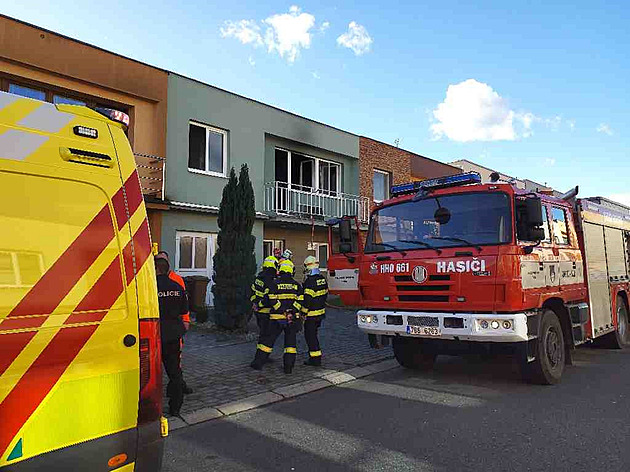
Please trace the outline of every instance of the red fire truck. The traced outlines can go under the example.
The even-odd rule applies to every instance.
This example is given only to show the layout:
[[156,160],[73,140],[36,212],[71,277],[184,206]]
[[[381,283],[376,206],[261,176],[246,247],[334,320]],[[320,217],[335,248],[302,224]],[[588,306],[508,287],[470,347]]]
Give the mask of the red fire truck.
[[479,174],[467,173],[392,187],[392,198],[373,209],[364,243],[356,219],[345,217],[329,222],[331,245],[336,251],[329,261],[330,287],[347,303],[361,307],[357,314],[358,328],[367,333],[373,348],[392,343],[395,357],[403,367],[418,369],[431,369],[438,354],[459,354],[473,350],[495,353],[509,352],[520,357],[525,378],[533,383],[554,384],[560,380],[566,364],[571,364],[571,351],[580,344],[595,341],[614,348],[630,346],[630,332],[628,328],[628,295],[630,288],[630,208],[599,197],[577,199],[577,187],[560,198],[518,189],[506,182],[481,183]]

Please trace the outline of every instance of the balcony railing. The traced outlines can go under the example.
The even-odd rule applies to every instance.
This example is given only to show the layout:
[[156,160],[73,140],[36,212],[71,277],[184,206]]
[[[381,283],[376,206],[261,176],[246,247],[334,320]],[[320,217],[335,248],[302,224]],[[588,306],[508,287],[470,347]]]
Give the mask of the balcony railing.
[[134,153],[137,168],[143,195],[162,200],[164,197],[164,186],[165,158],[146,154]]
[[331,191],[314,189],[310,187],[298,186],[276,181],[265,184],[265,211],[280,214],[308,218],[314,217],[321,219],[344,216],[357,216],[361,223],[368,223],[370,204],[368,198]]

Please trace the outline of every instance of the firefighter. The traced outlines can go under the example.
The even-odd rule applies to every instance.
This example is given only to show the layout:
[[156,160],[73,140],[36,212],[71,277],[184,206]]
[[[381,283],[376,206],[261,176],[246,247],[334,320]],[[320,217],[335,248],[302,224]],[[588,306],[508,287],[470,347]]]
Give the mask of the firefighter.
[[290,374],[293,369],[297,353],[296,344],[296,337],[300,327],[301,302],[303,298],[301,285],[294,280],[294,264],[288,259],[279,264],[279,277],[273,281],[268,293],[258,305],[262,308],[267,307],[271,308],[269,316],[270,321],[266,332],[260,336],[255,357],[250,366],[256,370],[261,370],[273,349],[274,343],[279,335],[284,331],[284,374]]
[[263,261],[262,268],[251,287],[252,294],[250,299],[252,303],[252,309],[255,315],[261,336],[266,331],[269,321],[269,314],[272,309],[268,307],[260,308],[259,304],[268,293],[271,285],[277,274],[278,266],[278,259],[274,256],[269,256]]
[[[184,293],[188,298],[188,295],[184,281],[182,277],[172,270],[169,270],[168,276],[172,280],[181,286],[184,291]],[[190,315],[189,310],[181,316],[186,332],[189,330],[190,324]],[[161,251],[156,254],[155,259],[164,258],[170,265],[169,254],[165,251]],[[193,393],[193,389],[187,385],[186,381],[183,379],[183,391],[185,395],[191,394]],[[181,346],[180,353],[183,353],[184,337],[183,335],[181,341]],[[181,355],[180,357],[180,369],[181,367]]]
[[303,363],[306,365],[317,366],[321,366],[322,354],[318,336],[318,330],[325,316],[325,306],[328,293],[328,287],[326,278],[320,272],[319,263],[314,256],[308,256],[304,261],[304,266],[306,278],[303,285],[303,294],[302,311],[304,318],[304,335],[309,351],[309,358]]
[[291,250],[289,249],[285,249],[282,254],[281,257],[280,262],[287,260],[292,261],[293,259],[293,254]]
[[169,413],[174,416],[179,416],[183,400],[183,377],[180,363],[181,353],[181,339],[185,332],[185,327],[181,317],[184,313],[188,312],[188,304],[186,295],[181,286],[169,277],[170,266],[166,258],[156,258],[155,262],[157,278],[158,296],[159,303],[162,356],[164,367],[169,378],[167,393],[169,397]]

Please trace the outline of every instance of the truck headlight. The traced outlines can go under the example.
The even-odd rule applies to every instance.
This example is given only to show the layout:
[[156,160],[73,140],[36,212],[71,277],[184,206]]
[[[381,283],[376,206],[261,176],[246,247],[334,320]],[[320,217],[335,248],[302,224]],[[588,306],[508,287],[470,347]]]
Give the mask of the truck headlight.
[[359,318],[360,322],[365,323],[367,322],[367,319],[366,315],[360,315]]
[[497,320],[493,320],[491,323],[491,327],[494,329],[498,329],[500,325],[498,321]]
[[511,329],[512,328],[512,324],[511,321],[507,320],[506,320],[504,321],[503,322],[503,328],[507,330]]
[[378,318],[377,315],[372,315],[372,323],[376,323],[378,322]]
[[484,320],[482,320],[481,322],[480,320],[480,325],[482,329],[488,329],[489,323],[488,325],[488,321]]

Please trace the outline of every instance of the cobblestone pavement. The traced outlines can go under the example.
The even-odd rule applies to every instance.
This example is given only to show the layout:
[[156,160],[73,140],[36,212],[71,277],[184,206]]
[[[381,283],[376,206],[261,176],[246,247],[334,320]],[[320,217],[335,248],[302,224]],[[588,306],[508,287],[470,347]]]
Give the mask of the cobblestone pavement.
[[391,348],[376,350],[370,347],[366,335],[357,329],[355,311],[329,308],[325,319],[320,330],[320,338],[323,354],[323,368],[315,368],[302,365],[308,352],[302,331],[298,335],[298,357],[293,374],[285,375],[282,371],[283,340],[281,335],[276,342],[272,356],[273,362],[266,365],[262,372],[255,371],[249,367],[256,348],[256,340],[244,341],[242,337],[231,343],[225,341],[225,335],[218,343],[216,334],[192,330],[186,336],[182,362],[185,379],[188,385],[194,389],[194,393],[185,397],[182,414],[208,407],[213,407],[285,386],[317,378],[328,370],[343,370],[376,362],[393,357]]

